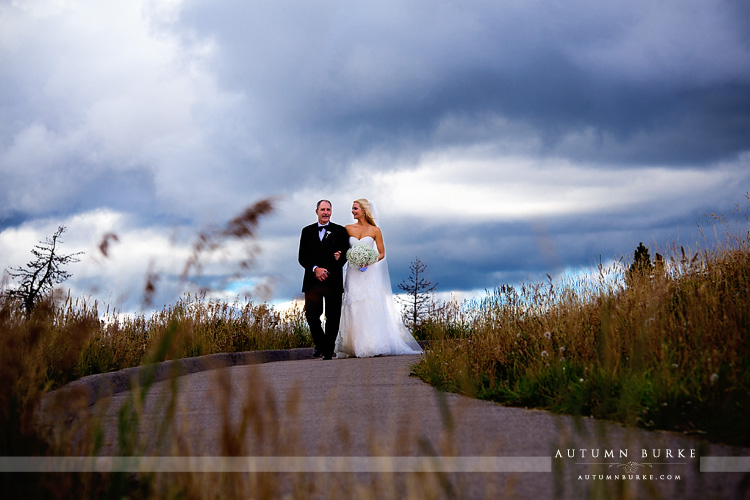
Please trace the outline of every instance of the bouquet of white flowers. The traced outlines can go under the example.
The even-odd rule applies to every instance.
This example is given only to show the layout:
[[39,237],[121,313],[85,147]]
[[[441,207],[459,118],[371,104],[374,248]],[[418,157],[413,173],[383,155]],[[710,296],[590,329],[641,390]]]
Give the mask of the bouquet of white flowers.
[[368,266],[378,261],[379,253],[374,249],[368,245],[360,244],[355,245],[347,251],[346,256],[349,263],[358,267],[361,271],[365,271]]

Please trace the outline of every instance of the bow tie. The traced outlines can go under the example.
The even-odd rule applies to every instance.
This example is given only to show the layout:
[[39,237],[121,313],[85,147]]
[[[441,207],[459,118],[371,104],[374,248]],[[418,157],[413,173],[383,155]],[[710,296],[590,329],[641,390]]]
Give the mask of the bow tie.
[[325,226],[318,226],[319,231],[322,230],[328,230],[328,226],[327,225]]

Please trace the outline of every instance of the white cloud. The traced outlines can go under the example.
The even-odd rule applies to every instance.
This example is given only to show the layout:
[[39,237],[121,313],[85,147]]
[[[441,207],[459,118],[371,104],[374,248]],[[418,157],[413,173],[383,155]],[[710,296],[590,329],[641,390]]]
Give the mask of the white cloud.
[[[151,171],[156,183],[157,203],[163,211],[195,213],[225,193],[229,164],[211,150],[210,136],[217,133],[215,117],[235,105],[237,97],[218,91],[211,75],[202,70],[200,61],[211,55],[210,43],[180,44],[173,36],[158,30],[159,23],[146,16],[173,17],[177,2],[130,1],[102,2],[81,0],[50,6],[44,3],[6,5],[2,8],[5,26],[13,34],[2,37],[0,55],[18,93],[7,98],[25,101],[25,108],[16,112],[14,103],[3,103],[6,127],[13,125],[13,132],[0,147],[0,171],[12,180],[1,189],[9,194],[5,211],[38,212],[74,206],[76,197],[87,196],[81,189],[87,178],[110,171],[144,169]],[[39,182],[46,176],[54,182]]]
[[450,220],[467,222],[529,220],[548,217],[562,217],[580,214],[621,212],[649,205],[661,211],[661,215],[683,213],[685,206],[701,198],[718,203],[728,194],[721,191],[725,186],[748,176],[748,156],[718,165],[712,171],[701,168],[675,170],[656,165],[652,167],[608,166],[575,163],[562,159],[535,159],[527,156],[513,157],[476,155],[472,150],[452,150],[427,154],[414,166],[383,173],[374,165],[355,165],[354,172],[372,172],[368,181],[362,180],[363,185],[381,197],[375,199],[384,204],[390,217],[408,216],[435,222]]

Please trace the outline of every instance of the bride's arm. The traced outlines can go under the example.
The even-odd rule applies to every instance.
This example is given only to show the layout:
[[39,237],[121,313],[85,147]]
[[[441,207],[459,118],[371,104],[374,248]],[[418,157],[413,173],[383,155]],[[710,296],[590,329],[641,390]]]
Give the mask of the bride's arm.
[[382,261],[385,257],[385,249],[382,234],[380,228],[376,228],[376,233],[375,238],[376,244],[379,254],[378,261]]

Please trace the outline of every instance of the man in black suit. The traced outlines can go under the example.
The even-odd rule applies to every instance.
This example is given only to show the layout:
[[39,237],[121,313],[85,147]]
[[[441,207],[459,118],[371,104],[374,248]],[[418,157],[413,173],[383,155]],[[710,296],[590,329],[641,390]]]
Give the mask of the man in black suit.
[[[316,212],[318,221],[303,228],[301,234],[298,259],[305,271],[302,290],[305,296],[305,315],[312,335],[315,348],[314,353],[316,357],[322,355],[324,359],[332,359],[341,316],[343,285],[343,267],[346,261],[346,252],[349,247],[347,231],[344,227],[330,222],[332,206],[329,200],[322,200],[317,203]],[[324,332],[321,323],[321,317],[325,306],[326,323]]]

